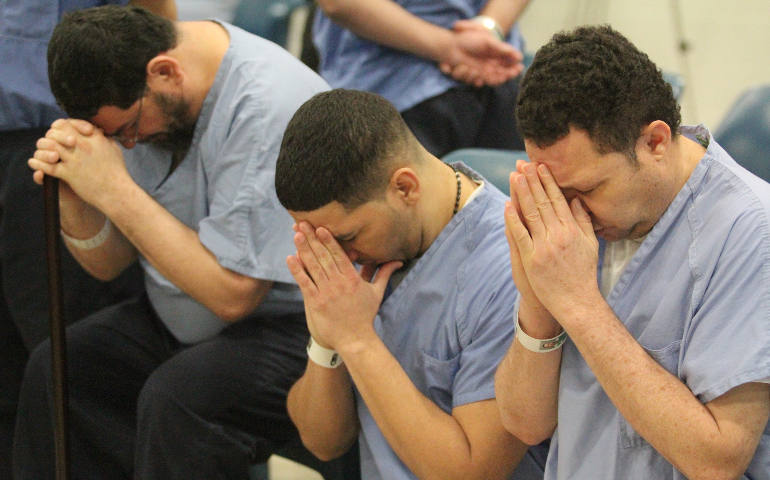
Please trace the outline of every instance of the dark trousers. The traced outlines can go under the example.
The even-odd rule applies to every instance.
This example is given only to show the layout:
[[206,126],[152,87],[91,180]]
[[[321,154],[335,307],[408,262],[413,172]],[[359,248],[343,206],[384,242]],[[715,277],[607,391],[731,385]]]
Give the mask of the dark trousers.
[[403,112],[402,117],[420,142],[428,151],[439,158],[456,149],[473,147],[515,150],[524,150],[524,144],[518,132],[514,113],[518,91],[519,76],[497,87],[483,87],[459,86],[426,100]]
[[[212,339],[191,346],[180,345],[158,320],[145,296],[103,310],[67,328],[70,407],[70,443],[72,479],[140,479],[144,480],[247,479],[250,464],[266,460],[275,447],[289,441],[297,441],[298,435],[287,414],[285,403],[288,390],[304,370],[306,359],[304,348],[308,335],[303,315],[243,320],[232,325]],[[36,480],[54,478],[50,386],[50,345],[47,341],[34,350],[27,365],[20,395],[14,446],[14,471],[16,480]]]
[[[27,165],[27,160],[34,154],[36,140],[45,134],[46,128],[0,132],[0,480],[10,479],[10,446],[20,380],[28,352],[49,335],[48,294],[43,213],[43,189],[32,181],[32,171]],[[72,322],[100,309],[141,292],[142,288],[141,272],[138,265],[130,268],[113,282],[100,282],[86,273],[60,243],[63,290],[63,313],[65,321]]]
[[18,393],[25,362],[28,354],[12,321],[6,305],[0,301],[0,480],[11,480],[11,450]]

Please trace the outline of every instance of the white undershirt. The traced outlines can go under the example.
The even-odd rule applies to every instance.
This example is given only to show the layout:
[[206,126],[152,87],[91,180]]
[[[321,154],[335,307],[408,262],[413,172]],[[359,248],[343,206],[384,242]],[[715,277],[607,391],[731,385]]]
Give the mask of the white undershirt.
[[636,252],[643,241],[645,237],[637,239],[627,239],[606,243],[602,267],[600,286],[600,290],[604,298],[607,298],[622,274],[630,260]]

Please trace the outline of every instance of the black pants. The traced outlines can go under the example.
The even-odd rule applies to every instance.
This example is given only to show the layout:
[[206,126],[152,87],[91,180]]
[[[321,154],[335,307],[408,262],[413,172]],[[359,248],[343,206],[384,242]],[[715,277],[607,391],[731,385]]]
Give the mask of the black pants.
[[[27,165],[27,160],[34,154],[36,140],[45,134],[45,128],[0,132],[0,480],[10,479],[11,440],[20,380],[28,352],[49,335],[48,295],[43,214],[43,189],[32,181],[32,171]],[[100,309],[142,292],[142,277],[138,265],[130,268],[113,282],[100,282],[86,273],[60,243],[63,291],[63,313],[65,321],[72,322]]]
[[[191,346],[179,345],[157,318],[146,296],[105,309],[69,327],[67,333],[70,406],[70,446],[72,479],[140,479],[144,480],[247,479],[249,464],[265,460],[277,445],[298,439],[298,435],[287,414],[285,403],[288,390],[304,370],[306,359],[304,348],[308,335],[303,315],[243,320],[230,326],[214,338]],[[20,395],[14,446],[14,473],[17,480],[36,480],[54,478],[52,428],[49,414],[52,398],[50,390],[50,344],[46,342],[33,351],[26,369]]]
[[402,117],[420,142],[431,153],[439,158],[456,149],[472,147],[523,150],[524,144],[518,132],[514,113],[518,88],[519,76],[497,87],[483,87],[459,86],[426,100],[403,112]]

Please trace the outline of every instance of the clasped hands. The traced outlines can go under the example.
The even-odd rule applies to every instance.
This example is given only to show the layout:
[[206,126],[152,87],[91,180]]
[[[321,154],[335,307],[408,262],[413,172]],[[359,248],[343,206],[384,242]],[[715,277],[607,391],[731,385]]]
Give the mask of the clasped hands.
[[325,347],[339,350],[355,342],[364,342],[376,337],[373,322],[383,298],[388,281],[392,273],[403,265],[401,261],[392,261],[378,266],[366,264],[358,271],[346,253],[328,230],[323,227],[315,228],[305,220],[294,226],[295,233],[294,240],[298,252],[287,258],[287,264],[302,293],[309,330],[316,342]]
[[527,332],[536,336],[538,332],[551,332],[557,321],[563,325],[577,306],[594,304],[599,293],[597,279],[598,241],[594,232],[591,218],[578,197],[574,197],[568,202],[546,165],[526,162],[519,159],[516,170],[510,174],[510,199],[505,208],[506,235],[509,245],[513,278],[521,296],[520,315],[530,315],[529,320],[537,327],[537,332]]
[[485,85],[497,86],[520,74],[523,70],[523,54],[510,45],[496,38],[481,24],[472,20],[460,20],[455,23],[452,30],[454,42],[453,48],[447,49],[446,58],[439,62],[439,67],[442,72],[458,81],[478,87]]
[[119,179],[128,177],[121,151],[115,142],[104,136],[102,131],[87,121],[72,119],[61,119],[54,121],[44,137],[38,139],[33,157],[28,160],[29,167],[34,170],[33,181],[42,185],[45,174],[64,181],[60,188],[60,197],[62,201],[75,201],[78,197],[89,204],[97,206],[111,190],[112,185]]

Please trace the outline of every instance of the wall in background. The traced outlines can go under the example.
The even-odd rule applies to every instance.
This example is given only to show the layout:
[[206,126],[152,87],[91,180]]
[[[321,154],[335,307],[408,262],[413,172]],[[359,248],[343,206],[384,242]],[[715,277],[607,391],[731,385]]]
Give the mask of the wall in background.
[[[711,0],[649,0],[643,1],[621,0],[532,0],[521,20],[521,27],[527,42],[527,50],[534,51],[548,40],[554,32],[584,24],[608,23],[625,35],[642,50],[661,68],[684,76],[686,84],[681,102],[683,119],[686,124],[703,123],[713,130],[717,127],[731,105],[742,91],[749,86],[770,83],[770,0],[741,0],[734,2]],[[689,51],[682,56],[678,47],[681,36],[689,43]]]

